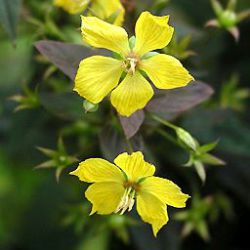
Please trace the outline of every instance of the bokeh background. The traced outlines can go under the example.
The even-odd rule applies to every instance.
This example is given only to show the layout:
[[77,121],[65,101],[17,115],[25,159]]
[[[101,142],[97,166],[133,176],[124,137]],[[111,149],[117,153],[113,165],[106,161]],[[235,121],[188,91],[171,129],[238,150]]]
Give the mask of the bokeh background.
[[[226,30],[204,27],[205,23],[215,16],[209,0],[134,1],[135,9],[127,14],[126,25],[131,26],[143,9],[159,15],[171,14],[171,23],[175,28],[177,42],[188,35],[192,39],[182,48],[171,47],[173,54],[178,54],[185,66],[191,71],[195,78],[207,83],[214,89],[214,93],[209,100],[178,116],[173,122],[186,129],[203,144],[220,139],[213,154],[226,162],[226,166],[206,166],[207,180],[203,185],[194,170],[181,167],[188,157],[186,152],[153,131],[148,120],[142,127],[143,144],[150,158],[159,168],[158,175],[171,179],[193,196],[188,203],[187,209],[169,209],[170,221],[160,232],[157,239],[153,238],[150,227],[142,223],[134,212],[125,216],[98,216],[88,217],[90,206],[84,199],[84,186],[68,173],[78,165],[73,161],[61,174],[59,183],[55,177],[55,168],[34,171],[34,167],[49,159],[35,147],[64,150],[62,144],[67,148],[67,154],[82,159],[92,157],[112,157],[115,153],[120,128],[110,126],[104,111],[85,115],[81,100],[75,94],[71,94],[72,81],[60,71],[38,52],[34,46],[35,41],[47,39],[81,44],[79,15],[73,16],[54,6],[52,1],[27,0],[22,2],[21,11],[17,24],[17,37],[13,43],[2,25],[0,29],[0,203],[0,250],[48,250],[52,249],[101,250],[131,249],[146,250],[169,250],[210,249],[245,250],[249,249],[249,241],[250,175],[250,127],[249,104],[250,64],[250,22],[249,18],[239,24],[240,38],[238,44]],[[238,0],[237,12],[250,8],[250,0]],[[20,108],[20,99],[16,95],[29,96],[28,106]],[[190,56],[182,56],[185,50],[193,51]],[[63,143],[57,138],[63,138]],[[228,1],[221,1],[224,5]]]

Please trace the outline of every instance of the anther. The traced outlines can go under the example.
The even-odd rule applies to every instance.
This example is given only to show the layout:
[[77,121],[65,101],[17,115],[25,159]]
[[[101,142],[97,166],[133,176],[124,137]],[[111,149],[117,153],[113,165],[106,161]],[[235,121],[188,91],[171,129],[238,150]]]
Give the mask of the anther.
[[135,198],[134,200],[135,194],[135,190],[131,187],[130,187],[126,189],[122,198],[115,212],[116,213],[120,212],[120,215],[124,214],[127,211],[125,210],[131,211],[135,202]]
[[123,63],[123,66],[126,72],[131,74],[135,74],[136,68],[138,65],[139,60],[138,57],[137,57],[133,55],[129,55],[125,60]]

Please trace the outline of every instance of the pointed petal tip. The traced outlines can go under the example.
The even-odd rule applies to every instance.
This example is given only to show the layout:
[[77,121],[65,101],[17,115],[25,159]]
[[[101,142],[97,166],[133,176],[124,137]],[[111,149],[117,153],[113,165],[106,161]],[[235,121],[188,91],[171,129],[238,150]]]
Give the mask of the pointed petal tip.
[[205,24],[205,26],[206,28],[213,27],[219,28],[219,24],[217,20],[215,19],[214,19],[207,21]]
[[89,212],[89,216],[90,216],[94,215],[97,211],[92,205],[92,209],[90,213]]
[[230,34],[234,37],[236,43],[238,43],[240,39],[240,32],[238,28],[239,27],[234,26],[236,27],[233,27],[227,30],[231,33]]
[[153,234],[155,238],[157,238],[158,230],[157,232],[153,230]]
[[164,225],[163,223],[159,228],[157,225],[157,227],[152,224],[152,229],[154,237],[157,238],[159,231],[165,226],[166,226],[169,220],[167,217],[167,220]]
[[69,172],[69,175],[77,176],[77,168],[76,170]]

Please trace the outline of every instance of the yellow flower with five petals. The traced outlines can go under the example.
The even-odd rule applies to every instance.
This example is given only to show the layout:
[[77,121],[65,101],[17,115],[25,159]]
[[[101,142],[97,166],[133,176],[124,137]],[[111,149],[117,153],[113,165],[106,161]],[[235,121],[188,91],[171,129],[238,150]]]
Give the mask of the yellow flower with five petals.
[[124,18],[125,10],[120,1],[121,0],[55,0],[54,2],[56,6],[63,8],[66,11],[71,14],[77,14],[81,13],[87,9],[88,8],[89,9],[88,14],[88,15],[95,16],[103,20],[105,20],[116,25],[121,25],[123,22]]
[[77,176],[82,182],[93,183],[88,188],[85,193],[86,198],[92,203],[92,210],[90,215],[96,213],[104,215],[114,213],[118,213],[123,214],[126,210],[131,211],[136,201],[136,208],[143,221],[152,225],[153,233],[156,236],[158,232],[168,221],[168,216],[166,208],[166,204],[178,208],[182,208],[186,206],[186,200],[190,197],[186,194],[182,193],[181,189],[175,184],[169,180],[153,176],[156,168],[151,164],[145,161],[142,153],[138,151],[131,154],[123,153],[116,157],[113,164],[103,159],[97,158],[88,159],[80,163],[77,169],[70,174]]
[[145,107],[145,106],[152,97],[154,92],[145,75],[152,81],[157,88],[162,89],[171,89],[186,86],[193,78],[177,59],[171,56],[150,52],[157,49],[161,49],[167,46],[171,39],[174,31],[173,27],[168,25],[169,16],[158,17],[153,15],[148,12],[143,12],[137,21],[135,29],[136,40],[134,45],[129,41],[127,32],[123,28],[108,23],[94,17],[86,17],[82,16],[82,26],[81,28],[84,41],[93,47],[106,49],[114,52],[119,55],[120,59],[115,59],[110,57],[98,56],[93,56],[81,61],[77,73],[75,80],[75,86],[74,90],[81,96],[91,102],[96,104],[100,102],[111,92],[111,103],[122,116],[129,116],[136,111]]

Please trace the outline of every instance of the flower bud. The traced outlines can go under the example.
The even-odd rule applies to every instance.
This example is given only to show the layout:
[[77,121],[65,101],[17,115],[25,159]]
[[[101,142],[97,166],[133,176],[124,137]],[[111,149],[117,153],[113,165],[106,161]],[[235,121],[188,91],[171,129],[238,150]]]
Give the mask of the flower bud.
[[90,102],[86,100],[84,100],[83,104],[83,108],[84,108],[86,113],[91,112],[96,112],[98,109],[98,104],[95,104]]
[[230,28],[236,25],[237,23],[237,16],[235,12],[228,10],[224,10],[226,11],[223,11],[219,17],[219,21],[221,25],[222,26],[226,28]]

